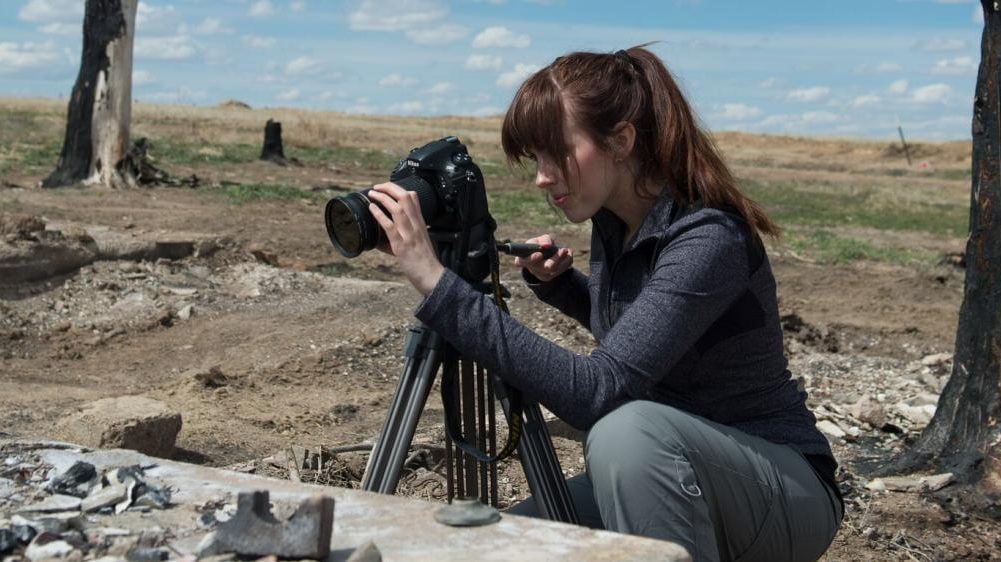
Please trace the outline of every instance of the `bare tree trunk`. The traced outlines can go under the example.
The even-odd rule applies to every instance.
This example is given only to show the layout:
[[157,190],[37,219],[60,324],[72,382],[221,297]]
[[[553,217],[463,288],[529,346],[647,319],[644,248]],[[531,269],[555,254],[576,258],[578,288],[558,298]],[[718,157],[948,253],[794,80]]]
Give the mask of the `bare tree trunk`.
[[54,187],[81,182],[109,187],[124,187],[134,185],[134,179],[119,166],[128,149],[131,105],[132,51],[137,0],[87,0],[83,25],[83,44],[80,69],[69,102],[65,138],[57,168],[42,182],[42,187]]
[[953,372],[940,398],[935,416],[912,448],[890,464],[886,472],[908,472],[931,465],[954,472],[960,480],[980,483],[988,488],[1001,491],[1001,362],[1001,124],[1001,100],[999,94],[1001,75],[1001,15],[994,0],[981,0],[985,18],[981,55],[972,120],[973,150],[970,231],[966,249],[966,271],[964,297],[960,311],[955,348]]

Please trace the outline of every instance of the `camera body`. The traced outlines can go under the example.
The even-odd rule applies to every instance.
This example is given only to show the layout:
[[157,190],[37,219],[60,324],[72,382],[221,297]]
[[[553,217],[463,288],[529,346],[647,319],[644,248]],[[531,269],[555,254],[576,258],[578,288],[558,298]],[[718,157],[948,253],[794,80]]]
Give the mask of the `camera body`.
[[[473,161],[464,145],[454,136],[448,136],[413,149],[405,158],[401,159],[390,175],[390,180],[409,190],[417,191],[425,221],[431,229],[460,230],[464,222],[469,225],[475,224],[488,217],[484,180],[480,169]],[[428,203],[425,209],[425,191],[428,196]],[[420,184],[419,180],[426,183],[430,190]]]
[[[440,257],[445,265],[469,280],[480,280],[488,273],[487,251],[494,246],[493,233],[496,225],[489,213],[482,172],[469,155],[465,146],[454,136],[448,136],[413,149],[399,162],[390,175],[390,181],[417,194],[422,214]],[[370,189],[332,198],[325,207],[325,222],[331,242],[343,256],[351,258],[375,247],[386,240],[383,230],[368,210],[371,201],[367,195]]]

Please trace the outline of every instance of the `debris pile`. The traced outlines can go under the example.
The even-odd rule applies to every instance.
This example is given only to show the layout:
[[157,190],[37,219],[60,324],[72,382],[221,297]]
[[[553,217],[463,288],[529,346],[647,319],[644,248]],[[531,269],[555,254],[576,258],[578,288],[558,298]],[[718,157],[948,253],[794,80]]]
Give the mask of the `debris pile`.
[[63,472],[50,477],[51,468],[23,453],[4,455],[0,478],[0,509],[9,516],[0,517],[0,556],[20,556],[31,561],[56,558],[110,557],[131,560],[165,560],[173,555],[165,545],[166,537],[162,529],[151,526],[138,532],[108,525],[102,517],[127,513],[142,514],[171,507],[172,489],[155,485],[146,477],[145,470],[152,468],[137,465],[113,468],[99,474],[94,465],[79,460]]

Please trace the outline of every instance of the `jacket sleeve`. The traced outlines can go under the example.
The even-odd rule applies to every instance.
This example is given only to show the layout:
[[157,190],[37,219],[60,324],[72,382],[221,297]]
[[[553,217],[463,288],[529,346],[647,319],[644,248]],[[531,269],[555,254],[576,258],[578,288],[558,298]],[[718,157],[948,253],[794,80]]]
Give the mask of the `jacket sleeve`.
[[674,364],[747,287],[748,267],[742,226],[735,222],[704,221],[682,232],[662,249],[650,279],[595,351],[588,355],[577,354],[548,341],[502,311],[488,297],[477,292],[453,272],[447,271],[431,293],[420,304],[415,315],[458,349],[577,428],[586,429],[611,410],[629,400],[646,396],[646,391],[670,373]]
[[541,281],[526,269],[522,269],[522,276],[528,286],[539,299],[577,321],[590,331],[590,321],[591,303],[588,288],[588,277],[574,267],[548,282]]

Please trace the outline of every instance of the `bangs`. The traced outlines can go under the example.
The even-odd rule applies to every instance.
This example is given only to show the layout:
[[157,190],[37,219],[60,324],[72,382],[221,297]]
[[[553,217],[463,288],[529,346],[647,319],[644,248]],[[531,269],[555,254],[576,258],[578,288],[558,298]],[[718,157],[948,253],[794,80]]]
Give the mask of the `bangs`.
[[524,82],[517,92],[505,115],[501,133],[502,146],[509,163],[524,166],[524,159],[535,160],[535,154],[541,152],[554,158],[564,167],[569,151],[563,131],[565,110],[563,99],[559,88],[551,76],[551,68],[547,67],[537,72]]

